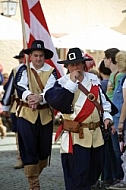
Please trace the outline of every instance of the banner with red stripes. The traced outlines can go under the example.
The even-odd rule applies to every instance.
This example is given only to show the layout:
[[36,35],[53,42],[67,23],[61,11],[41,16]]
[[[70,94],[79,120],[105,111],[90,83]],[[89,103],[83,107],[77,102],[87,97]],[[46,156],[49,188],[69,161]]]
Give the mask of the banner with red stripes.
[[46,62],[57,70],[58,77],[63,76],[64,72],[63,71],[63,67],[57,63],[58,59],[59,59],[55,48],[53,44],[49,30],[46,22],[42,8],[39,0],[20,0],[21,19],[22,20],[23,36],[27,47],[24,48],[29,48],[34,40],[40,40],[44,41],[44,44],[46,48],[51,50],[54,54],[53,58],[50,60],[46,60]]

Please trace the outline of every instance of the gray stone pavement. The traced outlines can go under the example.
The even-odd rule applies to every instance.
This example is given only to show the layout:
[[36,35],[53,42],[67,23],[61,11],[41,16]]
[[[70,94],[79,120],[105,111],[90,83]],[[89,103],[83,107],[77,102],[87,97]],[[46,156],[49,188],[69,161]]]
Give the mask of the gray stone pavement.
[[[15,133],[11,132],[8,132],[6,137],[3,139],[0,138],[0,190],[28,190],[28,183],[26,178],[25,177],[23,169],[14,169],[14,166],[16,162],[16,142]],[[44,190],[65,190],[63,175],[62,166],[61,168],[60,149],[60,141],[56,144],[54,143],[54,139],[53,141],[52,150],[52,154],[50,166],[44,169],[44,170],[40,176],[40,181],[41,189]],[[92,190],[104,190],[106,189],[102,188],[94,187],[96,188],[92,188]],[[55,132],[53,135],[53,140],[54,138]]]
[[[12,167],[15,165],[16,159],[16,146],[15,141],[16,141],[14,133],[8,133],[6,137],[4,139],[0,139],[0,190],[28,190],[28,186],[27,179],[25,178],[23,169],[18,169],[16,170]],[[54,144],[53,142],[52,150],[52,154],[51,163],[49,167],[45,168],[43,172],[40,177],[40,179],[41,189],[46,190],[65,190],[64,184],[63,173],[61,165],[60,155],[59,144]]]

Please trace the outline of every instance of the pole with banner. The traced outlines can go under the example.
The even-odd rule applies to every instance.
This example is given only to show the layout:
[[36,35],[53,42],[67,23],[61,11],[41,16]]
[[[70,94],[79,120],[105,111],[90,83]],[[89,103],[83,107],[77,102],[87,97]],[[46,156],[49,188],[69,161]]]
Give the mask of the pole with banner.
[[47,63],[56,69],[58,77],[60,77],[64,75],[63,67],[59,64],[57,62],[59,59],[55,48],[53,44],[49,30],[46,22],[42,8],[39,0],[19,0],[20,4],[20,8],[22,24],[23,31],[24,45],[25,49],[27,46],[27,48],[31,47],[32,42],[35,40],[41,40],[43,41],[46,48],[51,50],[54,54],[53,58],[49,60],[45,60],[46,64]]
[[[22,4],[22,0],[19,0],[20,10],[21,17],[22,29],[23,39],[23,43],[24,49],[28,48],[27,40],[26,39],[26,35],[25,24],[23,10]],[[29,80],[31,80],[31,73],[29,65],[28,61],[29,63],[29,56],[27,55],[25,56],[26,58],[27,72]],[[32,89],[32,85],[30,82],[29,86],[30,84],[31,91]]]

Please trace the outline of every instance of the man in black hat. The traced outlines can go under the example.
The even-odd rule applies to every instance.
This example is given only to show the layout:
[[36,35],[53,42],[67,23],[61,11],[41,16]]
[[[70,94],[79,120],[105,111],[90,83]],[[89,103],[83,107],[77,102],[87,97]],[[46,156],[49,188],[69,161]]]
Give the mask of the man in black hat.
[[19,53],[19,54],[14,56],[13,58],[17,59],[19,62],[19,64],[24,63],[25,63],[25,56],[23,48]]
[[19,65],[18,66],[13,68],[10,75],[7,83],[4,88],[5,92],[4,91],[4,95],[2,99],[2,107],[3,113],[2,111],[3,116],[5,119],[5,121],[10,123],[10,118],[11,116],[12,126],[12,131],[15,132],[16,137],[17,153],[17,161],[14,167],[15,169],[19,169],[23,167],[23,164],[20,155],[18,141],[17,126],[16,124],[17,118],[15,114],[16,114],[17,99],[18,99],[16,91],[15,92],[14,79],[17,71],[25,62],[25,56],[23,48],[19,53],[19,54],[14,56],[13,58],[17,59],[19,63]]
[[[116,132],[112,123],[112,117],[110,114],[111,108],[111,104],[106,99],[99,86],[99,80],[96,75],[91,73],[85,72],[85,62],[91,59],[85,56],[79,48],[73,48],[68,50],[67,56],[67,60],[57,62],[60,64],[64,64],[68,70],[68,74],[58,79],[54,86],[46,91],[45,96],[46,101],[55,109],[61,111],[63,119],[63,124],[57,132],[61,135],[62,133],[61,148],[61,156],[65,182],[66,190],[90,190],[92,185],[96,183],[101,173],[102,169],[102,153],[104,141],[102,135],[100,127],[100,112],[104,113],[103,114],[103,121],[106,129],[111,122],[112,128],[112,133]],[[102,101],[102,107],[100,104],[100,96]],[[59,137],[57,133],[56,138]]]
[[40,190],[39,177],[44,167],[46,167],[48,163],[48,159],[50,158],[51,154],[52,137],[53,127],[53,122],[52,111],[47,103],[44,98],[44,94],[47,88],[52,87],[57,78],[56,72],[54,68],[52,68],[49,64],[45,63],[45,59],[50,59],[53,57],[53,53],[51,50],[44,48],[44,42],[40,40],[34,40],[30,48],[24,50],[25,54],[29,55],[30,63],[21,67],[16,75],[15,82],[17,86],[17,91],[18,95],[21,100],[19,105],[17,109],[18,117],[17,126],[18,124],[18,135],[20,152],[21,156],[24,166],[24,170],[25,174],[28,179],[29,185],[30,190]]

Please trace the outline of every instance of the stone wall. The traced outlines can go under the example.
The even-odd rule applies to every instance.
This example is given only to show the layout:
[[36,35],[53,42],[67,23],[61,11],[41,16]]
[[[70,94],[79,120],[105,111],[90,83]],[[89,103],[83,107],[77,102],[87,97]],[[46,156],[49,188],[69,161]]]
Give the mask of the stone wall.
[[6,72],[10,73],[13,67],[17,66],[18,64],[18,60],[17,60],[13,58],[16,54],[17,56],[19,52],[22,48],[22,41],[14,41],[10,40],[12,41],[0,41],[0,63],[3,67],[3,73]]

